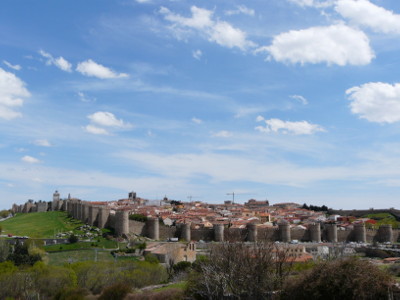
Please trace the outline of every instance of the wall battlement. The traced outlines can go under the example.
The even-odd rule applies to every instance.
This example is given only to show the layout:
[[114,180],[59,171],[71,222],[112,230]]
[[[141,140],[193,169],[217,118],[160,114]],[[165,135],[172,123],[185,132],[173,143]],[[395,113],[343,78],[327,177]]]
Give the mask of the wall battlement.
[[[122,236],[132,234],[146,236],[155,240],[164,240],[174,237],[188,241],[213,241],[236,240],[255,242],[263,240],[287,242],[294,240],[309,242],[319,242],[323,241],[332,242],[360,242],[364,243],[381,242],[397,242],[400,238],[400,229],[393,229],[391,225],[383,225],[378,229],[367,229],[364,224],[354,224],[353,229],[346,229],[338,228],[337,224],[311,224],[308,229],[291,228],[290,223],[282,223],[274,227],[266,227],[250,224],[245,228],[230,228],[220,224],[214,224],[213,228],[192,229],[190,223],[170,227],[162,224],[158,218],[150,218],[146,223],[129,220],[129,210],[117,210],[113,213],[106,205],[99,205],[77,199],[69,199],[62,200],[56,191],[52,202],[47,203],[43,201],[37,202],[29,201],[22,205],[13,205],[12,212],[40,212],[52,210],[58,210],[65,211],[74,218],[88,224],[102,228],[109,227],[114,229],[116,234]],[[400,210],[391,209],[385,210],[374,210],[359,210],[337,211],[331,210],[330,213],[359,216],[371,213],[389,212],[400,217]]]

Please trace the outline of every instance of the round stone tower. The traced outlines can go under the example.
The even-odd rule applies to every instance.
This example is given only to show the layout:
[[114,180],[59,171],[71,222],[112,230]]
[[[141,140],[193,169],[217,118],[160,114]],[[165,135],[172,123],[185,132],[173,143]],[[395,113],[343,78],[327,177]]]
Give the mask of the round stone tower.
[[337,232],[337,225],[335,224],[326,224],[327,232],[327,239],[328,241],[333,243],[337,243],[338,239]]
[[148,218],[148,219],[146,223],[147,230],[147,234],[150,239],[159,240],[159,219],[157,218]]
[[319,243],[321,242],[321,228],[319,223],[315,223],[310,225],[310,238],[312,242]]
[[380,226],[378,232],[378,240],[381,242],[388,242],[393,243],[393,232],[392,225],[388,224],[386,224]]
[[93,226],[97,224],[98,218],[99,208],[96,206],[90,205],[89,210],[89,225]]
[[108,218],[109,218],[110,210],[106,207],[101,207],[99,208],[98,219],[98,227],[102,229],[103,227],[104,229],[107,224]]
[[129,216],[128,211],[122,210],[118,210],[117,212],[116,210],[115,221],[115,226],[116,234],[120,236],[129,234]]
[[290,242],[291,240],[291,236],[290,225],[287,221],[283,222],[278,225],[279,227],[279,232],[280,240],[283,242]]
[[224,225],[222,224],[215,224],[213,225],[214,235],[214,240],[217,242],[223,242],[224,240]]
[[354,224],[354,238],[356,242],[360,242],[365,243],[366,241],[366,230],[364,222],[359,224]]
[[249,242],[257,242],[258,231],[257,224],[252,223],[248,223],[247,225],[248,239]]
[[182,225],[182,229],[181,238],[188,242],[192,241],[191,240],[191,223],[183,223]]

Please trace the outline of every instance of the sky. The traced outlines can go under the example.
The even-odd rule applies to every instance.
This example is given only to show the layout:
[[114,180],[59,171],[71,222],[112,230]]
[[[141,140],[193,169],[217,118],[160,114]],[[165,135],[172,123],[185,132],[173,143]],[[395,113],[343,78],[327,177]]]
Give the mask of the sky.
[[249,199],[268,200],[272,203],[293,202],[340,208],[399,208],[400,184],[400,2],[393,0],[241,0],[198,1],[168,0],[135,0],[37,1],[7,0],[0,3],[0,209],[9,209],[13,203],[23,204],[27,199],[50,201],[56,189],[64,198],[68,195],[90,201],[125,199],[130,191],[136,191],[138,196],[150,199],[198,200],[210,203],[221,203],[234,197],[236,202],[243,203]]

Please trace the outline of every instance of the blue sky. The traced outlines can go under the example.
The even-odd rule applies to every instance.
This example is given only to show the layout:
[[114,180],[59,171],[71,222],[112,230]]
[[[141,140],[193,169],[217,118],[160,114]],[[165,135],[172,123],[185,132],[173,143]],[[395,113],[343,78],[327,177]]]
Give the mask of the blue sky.
[[234,1],[88,0],[78,1],[2,1],[0,16],[0,208],[9,208],[13,202],[22,203],[28,199],[49,200],[54,190],[87,200],[112,200],[125,197],[132,189],[145,198],[158,199],[166,195],[171,199],[188,200],[187,196],[212,203],[230,199],[229,193],[235,192],[238,203],[251,198],[268,199],[273,203],[291,201],[340,208],[398,207],[400,191],[400,77],[400,3],[393,0],[337,0],[328,1],[306,0]]

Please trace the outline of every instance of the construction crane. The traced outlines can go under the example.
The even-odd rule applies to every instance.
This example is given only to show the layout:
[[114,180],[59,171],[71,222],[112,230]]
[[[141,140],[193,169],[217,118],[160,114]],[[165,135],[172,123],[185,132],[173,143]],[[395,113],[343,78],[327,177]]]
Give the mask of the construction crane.
[[232,195],[232,204],[234,204],[235,197],[235,193],[233,191],[232,193],[228,193],[225,195]]
[[188,195],[190,196],[187,196],[187,198],[188,198],[190,202],[192,202],[192,198],[201,198],[197,196]]
[[[232,197],[232,204],[236,203],[235,202],[235,192],[231,192],[233,193],[226,193],[226,195],[231,195]],[[236,193],[236,195],[256,195],[253,193]]]

